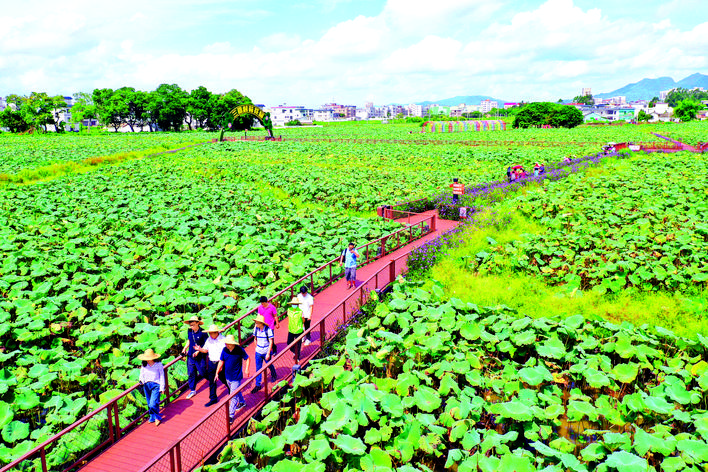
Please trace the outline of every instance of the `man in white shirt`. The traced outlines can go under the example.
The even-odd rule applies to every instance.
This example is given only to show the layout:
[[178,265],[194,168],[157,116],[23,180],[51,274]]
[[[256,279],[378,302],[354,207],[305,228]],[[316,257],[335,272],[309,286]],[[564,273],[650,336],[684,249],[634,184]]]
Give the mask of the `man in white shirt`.
[[[304,326],[304,330],[306,331],[310,328],[311,324],[311,318],[314,304],[314,300],[312,296],[308,293],[308,289],[305,285],[300,288],[300,292],[297,296],[302,314]],[[308,333],[304,342],[305,347],[311,343],[310,332]]]
[[[209,383],[210,395],[210,400],[204,405],[208,407],[215,404],[219,401],[216,392],[216,376],[217,368],[222,352],[225,347],[225,337],[221,334],[221,329],[213,324],[206,331],[209,336],[202,347],[196,347],[197,351],[207,354],[206,370],[207,374],[206,376]],[[219,377],[223,384],[227,385],[222,370]]]

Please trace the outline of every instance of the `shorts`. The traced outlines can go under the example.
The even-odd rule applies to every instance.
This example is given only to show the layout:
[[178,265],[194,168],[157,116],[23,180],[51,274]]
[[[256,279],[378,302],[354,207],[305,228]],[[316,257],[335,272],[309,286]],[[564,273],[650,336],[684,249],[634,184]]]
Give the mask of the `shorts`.
[[356,267],[352,267],[350,268],[345,268],[345,279],[348,281],[355,281],[356,279]]

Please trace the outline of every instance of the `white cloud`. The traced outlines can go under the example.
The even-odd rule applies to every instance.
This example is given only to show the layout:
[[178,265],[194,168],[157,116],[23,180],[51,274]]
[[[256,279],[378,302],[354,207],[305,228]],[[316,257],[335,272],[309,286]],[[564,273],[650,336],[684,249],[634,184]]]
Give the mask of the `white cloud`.
[[[512,11],[513,4],[475,0],[449,0],[435,4],[422,0],[389,0],[376,17],[359,15],[330,26],[317,38],[305,39],[307,32],[285,33],[263,28],[265,36],[252,38],[240,35],[237,27],[224,39],[199,29],[201,19],[214,16],[235,2],[216,1],[180,17],[180,9],[195,7],[189,0],[132,1],[108,15],[97,9],[84,9],[80,0],[62,2],[63,17],[27,13],[27,8],[9,6],[1,23],[8,26],[0,30],[0,94],[38,90],[60,93],[128,85],[149,91],[161,83],[177,83],[188,90],[203,84],[215,92],[237,88],[261,103],[283,102],[316,105],[332,99],[356,104],[368,99],[380,102],[438,99],[461,94],[489,94],[504,99],[554,99],[576,95],[580,84],[605,92],[647,76],[670,75],[677,79],[708,67],[708,22],[683,31],[669,16],[655,23],[612,17],[607,8],[583,10],[570,0],[550,0],[527,11]],[[185,35],[185,41],[163,52],[153,46],[168,30]],[[251,8],[250,13],[228,21],[264,17],[268,12]],[[56,3],[40,0],[35,11],[57,10]]]

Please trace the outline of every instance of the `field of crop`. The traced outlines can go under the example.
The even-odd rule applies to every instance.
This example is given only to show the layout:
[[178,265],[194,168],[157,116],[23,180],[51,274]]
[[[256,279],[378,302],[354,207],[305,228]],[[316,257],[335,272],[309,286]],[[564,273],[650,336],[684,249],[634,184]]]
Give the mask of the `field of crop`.
[[619,292],[627,289],[685,291],[702,287],[708,279],[708,227],[705,216],[708,212],[708,189],[704,183],[708,170],[708,159],[688,153],[678,153],[668,159],[661,154],[642,155],[605,161],[602,167],[533,189],[518,197],[512,204],[520,214],[547,228],[542,234],[530,234],[510,244],[493,246],[471,262],[473,270],[494,273],[502,268],[523,271],[543,277],[551,284],[567,284],[569,289],[596,290],[602,292]]
[[23,170],[69,161],[78,162],[88,158],[153,149],[157,151],[178,148],[182,145],[210,140],[217,136],[213,133],[116,133],[96,135],[84,135],[71,133],[63,135],[50,134],[28,135],[21,136],[5,133],[0,135],[0,174],[15,174]]
[[672,126],[668,126],[662,129],[651,130],[660,134],[682,142],[691,145],[708,142],[708,123],[699,121],[692,121],[694,122],[683,123]]
[[643,329],[589,321],[578,315],[562,321],[511,316],[503,309],[482,308],[456,299],[443,302],[443,290],[434,282],[398,284],[388,302],[378,304],[369,318],[349,331],[339,356],[323,359],[295,379],[293,389],[280,400],[264,407],[262,419],[251,424],[251,435],[233,441],[221,454],[221,463],[205,471],[305,470],[424,471],[436,470],[479,471],[657,471],[700,470],[708,460],[708,416],[705,412],[708,400],[708,339],[687,340],[657,326]]
[[[453,176],[470,186],[504,178],[507,165],[559,162],[562,158],[594,154],[608,141],[659,141],[648,132],[695,134],[699,128],[661,125],[423,135],[406,125],[350,125],[291,130],[283,142],[236,142],[209,144],[176,153],[102,166],[29,185],[0,187],[0,464],[10,461],[137,380],[135,354],[151,346],[171,360],[184,342],[182,319],[194,313],[222,325],[253,306],[261,294],[269,295],[337,255],[348,240],[366,243],[400,226],[374,217],[376,206],[447,193]],[[425,290],[403,287],[393,302],[380,306],[361,343],[350,333],[346,354],[358,369],[320,384],[332,393],[307,399],[313,418],[286,425],[284,413],[273,406],[264,429],[273,439],[255,435],[247,445],[253,451],[296,443],[292,459],[371,469],[370,465],[442,470],[447,460],[488,469],[517,461],[574,468],[573,456],[589,469],[603,461],[609,464],[679,455],[688,464],[700,462],[704,424],[697,408],[705,408],[705,394],[682,396],[679,385],[706,388],[702,341],[678,339],[658,328],[643,330],[585,321],[514,321],[507,312],[444,303],[430,284]],[[542,230],[465,259],[465,271],[490,272],[507,268],[542,277],[547,283],[610,294],[626,288],[680,292],[705,284],[707,247],[705,157],[689,154],[641,156],[615,158],[572,177],[506,194],[503,203]],[[0,136],[0,172],[16,172],[50,163],[137,150],[174,147],[214,136],[188,133],[84,137],[74,136]],[[566,414],[574,429],[597,429],[590,450],[553,428]],[[342,418],[344,405],[328,420],[336,397],[366,409],[358,426]],[[71,442],[86,444],[99,440],[97,423],[63,444],[72,455]],[[643,448],[670,434],[678,437],[668,453]],[[383,396],[353,386],[374,384],[383,392],[401,397],[384,407]],[[131,418],[142,403],[131,396],[120,418]],[[464,418],[451,410],[462,394],[470,399]],[[650,438],[633,433],[640,410]],[[694,428],[665,430],[671,419],[689,425],[690,417]],[[636,352],[605,350],[620,342],[636,347]],[[418,439],[412,452],[399,447],[410,434]],[[467,373],[455,371],[453,363],[475,361]],[[468,337],[462,326],[480,326],[478,337]],[[675,410],[657,399],[671,396],[681,406]],[[184,366],[180,363],[171,382],[184,379]],[[302,377],[296,392],[309,392],[309,383]],[[598,373],[591,379],[581,379],[586,366]],[[652,377],[648,365],[662,369],[665,375]],[[302,448],[307,437],[313,445],[312,454]],[[336,443],[319,435],[339,433]],[[395,386],[408,382],[409,396]],[[354,399],[353,390],[369,399]],[[293,465],[283,460],[275,468]]]

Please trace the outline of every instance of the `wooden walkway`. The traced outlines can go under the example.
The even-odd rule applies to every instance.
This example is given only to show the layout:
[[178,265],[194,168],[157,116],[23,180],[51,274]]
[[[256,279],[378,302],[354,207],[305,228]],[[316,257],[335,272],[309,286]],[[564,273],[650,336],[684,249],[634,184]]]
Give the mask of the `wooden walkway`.
[[[205,380],[198,385],[196,397],[186,400],[187,391],[162,410],[164,421],[159,427],[149,423],[142,424],[81,469],[82,472],[117,472],[149,470],[191,470],[203,463],[223,442],[224,418],[220,415],[212,415],[214,409],[223,408],[223,401],[228,394],[225,387],[220,382],[218,388],[219,404],[207,408],[203,405],[208,402],[208,386]],[[364,281],[386,268],[394,260],[404,257],[414,249],[437,237],[442,233],[457,226],[457,222],[438,219],[435,232],[357,270],[357,281]],[[341,305],[356,289],[347,289],[343,279],[316,295],[312,319],[313,326],[334,308]],[[229,430],[232,434],[246,423],[264,404],[265,392],[250,393],[253,383],[252,378],[243,390],[247,406],[236,413],[236,420]],[[164,453],[173,446],[177,440],[192,428],[204,421],[203,426],[181,442],[181,465],[172,469],[169,456]],[[289,353],[276,360],[275,364],[279,381],[284,379],[292,373],[293,358]],[[320,332],[313,332],[312,344],[303,347],[301,358],[307,358],[320,349]],[[283,320],[275,334],[279,353],[286,347],[287,320]],[[250,373],[244,373],[247,378],[255,373],[254,343],[244,347],[251,360]],[[411,217],[411,223],[419,222],[435,212],[429,212]],[[336,331],[337,324],[327,322],[325,332]],[[217,421],[221,422],[218,426],[209,424]],[[401,269],[405,271],[405,264],[400,264]],[[212,414],[210,419],[203,421]]]

